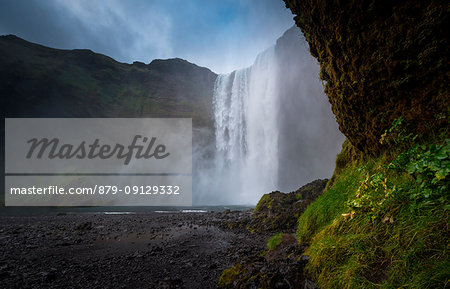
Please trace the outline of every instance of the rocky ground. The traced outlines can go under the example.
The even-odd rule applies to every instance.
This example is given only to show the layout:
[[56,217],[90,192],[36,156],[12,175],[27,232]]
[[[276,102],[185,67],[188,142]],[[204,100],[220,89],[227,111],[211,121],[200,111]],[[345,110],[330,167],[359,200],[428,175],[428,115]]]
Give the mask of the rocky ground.
[[83,214],[25,216],[0,216],[0,276],[2,288],[216,288],[221,272],[247,256],[257,255],[264,250],[268,235],[263,233],[249,233],[244,226],[252,219],[252,212],[227,212],[218,213],[142,213],[126,215]]
[[[298,218],[313,201],[321,195],[328,181],[327,179],[313,181],[303,186],[297,190],[289,193],[284,193],[276,191],[263,195],[254,210],[253,216],[245,228],[256,234],[268,234],[274,237],[267,241],[273,245],[260,253],[251,253],[240,256],[239,261],[235,263],[224,271],[219,281],[220,288],[232,289],[241,288],[284,289],[300,288],[305,289],[317,289],[316,285],[311,281],[304,269],[309,259],[304,253],[307,244],[299,245],[295,236],[295,232]],[[274,245],[274,238],[279,240]]]
[[[241,211],[171,213],[139,212],[127,214],[85,213],[49,213],[37,215],[12,215],[0,216],[0,288],[6,288],[218,288],[273,288],[317,288],[309,280],[303,269],[309,258],[303,255],[304,247],[298,244],[294,235],[296,219],[312,201],[322,193],[327,180],[317,180],[306,185],[294,192],[287,194],[276,192],[264,195],[255,210]],[[279,242],[268,250],[266,244],[271,236],[281,232]]]

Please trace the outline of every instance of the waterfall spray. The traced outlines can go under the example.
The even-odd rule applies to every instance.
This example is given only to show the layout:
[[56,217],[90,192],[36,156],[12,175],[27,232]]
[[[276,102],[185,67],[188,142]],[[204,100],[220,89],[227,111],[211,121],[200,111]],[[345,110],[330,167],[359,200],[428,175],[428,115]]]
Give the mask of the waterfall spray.
[[289,30],[278,40],[277,44],[258,55],[253,66],[217,76],[213,97],[213,110],[215,129],[215,153],[213,164],[196,180],[198,203],[221,204],[255,204],[263,194],[274,190],[291,191],[314,179],[330,177],[334,167],[334,161],[344,137],[339,133],[330,105],[324,93],[322,84],[318,77],[319,69],[317,62],[309,53],[307,43],[296,27]]
[[213,100],[216,137],[216,162],[222,176],[232,172],[234,182],[240,186],[233,189],[240,191],[240,198],[253,203],[252,197],[259,193],[277,189],[278,167],[278,131],[277,127],[278,111],[278,105],[276,85],[277,79],[277,69],[274,56],[274,46],[259,55],[252,67],[235,71],[229,74],[219,75],[216,81]]

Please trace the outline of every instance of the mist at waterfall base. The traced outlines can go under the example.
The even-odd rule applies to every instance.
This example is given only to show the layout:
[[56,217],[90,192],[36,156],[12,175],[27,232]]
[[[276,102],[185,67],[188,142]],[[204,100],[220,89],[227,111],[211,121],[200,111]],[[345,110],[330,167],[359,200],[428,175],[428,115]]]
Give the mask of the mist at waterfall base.
[[274,46],[259,54],[251,67],[218,76],[215,85],[213,100],[213,114],[215,126],[213,141],[208,145],[194,146],[193,205],[255,205],[263,194],[276,190],[290,192],[315,179],[331,177],[334,167],[334,161],[344,139],[339,130],[319,77],[319,66],[316,60],[310,55],[307,43],[298,28],[292,27],[280,38]]

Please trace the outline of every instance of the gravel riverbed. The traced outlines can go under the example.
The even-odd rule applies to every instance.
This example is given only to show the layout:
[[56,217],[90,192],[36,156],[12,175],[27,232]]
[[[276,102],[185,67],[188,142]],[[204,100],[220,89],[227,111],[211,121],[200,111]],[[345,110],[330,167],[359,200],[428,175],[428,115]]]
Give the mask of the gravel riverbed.
[[268,235],[263,233],[250,234],[244,227],[252,219],[252,211],[189,213],[160,213],[112,214],[97,213],[83,214],[53,214],[29,216],[0,216],[0,276],[2,288],[215,288],[222,271],[249,255],[256,255],[264,250]]

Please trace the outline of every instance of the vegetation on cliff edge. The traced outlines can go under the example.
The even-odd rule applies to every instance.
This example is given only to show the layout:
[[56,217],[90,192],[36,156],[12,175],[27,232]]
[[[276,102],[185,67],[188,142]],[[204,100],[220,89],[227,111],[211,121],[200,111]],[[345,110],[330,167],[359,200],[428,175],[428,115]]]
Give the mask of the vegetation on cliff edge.
[[410,134],[406,135],[402,134],[402,119],[396,119],[392,128],[380,140],[385,141],[397,142],[398,149],[384,153],[377,157],[352,156],[348,154],[353,150],[349,142],[344,143],[343,152],[338,156],[335,174],[327,189],[299,218],[297,234],[298,242],[311,244],[305,254],[312,258],[306,268],[322,288],[445,288],[450,282],[450,262],[449,258],[450,230],[448,221],[450,205],[448,192],[450,188],[450,142],[447,129],[433,140],[417,142],[418,136]]
[[306,252],[311,258],[306,268],[322,288],[444,288],[450,285],[449,239],[450,143],[449,70],[448,59],[449,49],[447,32],[450,2],[440,0],[410,1],[377,1],[373,0],[351,1],[283,0],[295,15],[295,20],[309,44],[311,54],[318,59],[321,67],[320,77],[324,80],[326,92],[340,128],[347,138],[341,153],[337,158],[335,172],[323,194],[299,217],[297,235],[299,242],[311,245]]

